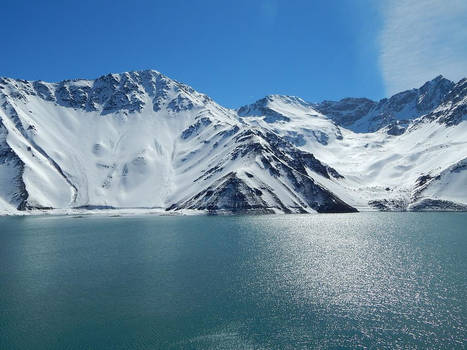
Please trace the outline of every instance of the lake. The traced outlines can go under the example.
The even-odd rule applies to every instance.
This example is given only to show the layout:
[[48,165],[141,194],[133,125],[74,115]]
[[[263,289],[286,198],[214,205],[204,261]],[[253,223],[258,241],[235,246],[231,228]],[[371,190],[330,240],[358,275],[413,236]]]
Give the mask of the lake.
[[208,349],[387,348],[466,348],[467,284],[467,213],[381,213],[254,216],[198,216],[182,217],[146,216],[132,217],[78,216],[0,217],[0,349]]

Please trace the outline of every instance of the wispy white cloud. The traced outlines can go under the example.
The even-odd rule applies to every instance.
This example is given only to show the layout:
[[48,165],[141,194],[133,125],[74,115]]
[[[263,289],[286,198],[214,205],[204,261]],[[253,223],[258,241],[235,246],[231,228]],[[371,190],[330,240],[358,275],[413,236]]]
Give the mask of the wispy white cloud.
[[385,0],[381,7],[382,15],[384,22],[380,40],[380,64],[387,94],[390,94],[418,86],[440,74],[452,80],[457,80],[467,76],[467,0]]

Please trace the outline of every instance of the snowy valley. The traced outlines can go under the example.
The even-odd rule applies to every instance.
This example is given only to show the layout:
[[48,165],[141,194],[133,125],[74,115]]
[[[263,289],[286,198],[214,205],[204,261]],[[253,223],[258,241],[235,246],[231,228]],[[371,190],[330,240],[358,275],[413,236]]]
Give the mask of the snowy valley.
[[340,101],[307,102],[297,97],[273,95],[234,110],[222,107],[207,96],[156,71],[148,70],[106,75],[94,80],[70,80],[57,83],[0,78],[0,214],[13,214],[74,210],[129,209],[157,210],[170,213],[198,212],[219,213],[277,213],[348,212],[371,210],[467,210],[467,78],[456,83],[439,76],[420,87],[377,101],[361,98],[347,98]]

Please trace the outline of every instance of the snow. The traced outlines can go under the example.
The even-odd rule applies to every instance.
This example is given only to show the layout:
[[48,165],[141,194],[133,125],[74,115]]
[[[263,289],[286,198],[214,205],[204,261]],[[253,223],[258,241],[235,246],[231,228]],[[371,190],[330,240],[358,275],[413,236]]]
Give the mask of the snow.
[[[400,95],[377,104],[383,109],[389,104],[399,111],[385,122],[408,119],[406,131],[398,136],[389,135],[382,123],[374,132],[366,132],[375,126],[376,107],[347,127],[339,123],[335,117],[322,113],[322,104],[311,104],[297,97],[270,95],[252,105],[243,107],[236,111],[223,108],[208,97],[155,71],[142,71],[108,75],[95,80],[77,80],[54,83],[18,81],[13,79],[0,79],[0,164],[0,213],[16,214],[20,196],[27,194],[27,206],[37,211],[57,214],[96,213],[119,210],[129,213],[161,213],[171,206],[178,206],[179,212],[193,213],[183,207],[183,203],[197,203],[202,208],[202,200],[229,203],[231,197],[211,198],[204,191],[232,175],[248,188],[262,195],[248,200],[250,204],[261,202],[273,212],[297,211],[316,212],[315,201],[333,202],[332,195],[358,210],[375,210],[370,201],[380,200],[417,203],[427,198],[467,204],[467,171],[459,165],[467,158],[467,122],[464,115],[454,126],[439,121],[466,104],[466,98],[457,94],[454,100],[443,101],[451,84],[438,77],[421,89],[410,91],[408,101]],[[322,163],[336,169],[344,178],[329,177],[307,166],[303,174],[296,168],[295,150],[311,153]],[[265,132],[272,132],[288,142],[288,148],[275,149]],[[296,182],[304,181],[322,195],[309,198],[310,189],[300,188]],[[433,179],[421,189],[418,183],[422,175],[428,175]],[[417,110],[417,103],[431,107],[423,114]],[[352,116],[355,106],[352,101],[349,112],[341,108],[343,115]],[[17,157],[17,164],[4,155],[9,152]],[[356,103],[373,103],[358,98]],[[394,100],[406,103],[394,107]]]
[[[435,122],[424,121],[423,118],[413,118],[411,130],[399,136],[388,135],[384,130],[368,133],[358,133],[336,125],[333,120],[317,112],[315,105],[301,104],[299,108],[281,102],[282,98],[275,98],[274,102],[269,100],[266,107],[289,117],[290,121],[265,122],[264,117],[252,116],[241,118],[251,125],[258,125],[273,130],[285,138],[294,133],[301,135],[304,141],[296,146],[315,155],[319,159],[336,169],[344,176],[343,180],[326,179],[315,174],[318,181],[346,202],[360,210],[370,210],[369,201],[383,199],[401,200],[410,203],[417,179],[424,174],[438,175],[445,169],[467,157],[467,124],[465,120],[454,126],[448,126]],[[426,198],[437,198],[462,203],[467,203],[467,170],[447,176],[440,184],[431,186],[430,191],[426,190],[423,194]],[[398,118],[409,118],[412,101],[408,105],[401,107]],[[314,134],[306,133],[307,130],[320,131],[327,136],[327,143],[320,142]],[[435,108],[435,112],[445,110],[453,107],[449,101],[445,105]],[[369,116],[364,116],[355,125],[368,124]],[[466,104],[465,98],[459,104]],[[440,98],[436,95],[436,105]]]

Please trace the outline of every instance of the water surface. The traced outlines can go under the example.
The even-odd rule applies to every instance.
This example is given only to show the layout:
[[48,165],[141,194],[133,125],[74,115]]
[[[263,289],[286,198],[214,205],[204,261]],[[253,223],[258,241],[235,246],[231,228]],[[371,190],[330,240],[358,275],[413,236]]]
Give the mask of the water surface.
[[209,217],[202,216],[190,217],[0,217],[0,349],[201,349],[374,348],[466,348],[467,237],[467,213],[361,213],[354,214]]

